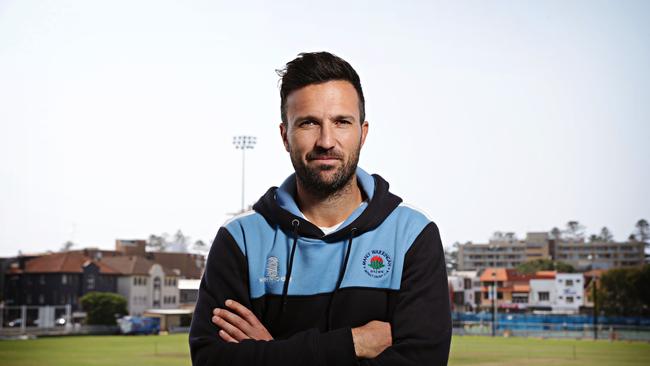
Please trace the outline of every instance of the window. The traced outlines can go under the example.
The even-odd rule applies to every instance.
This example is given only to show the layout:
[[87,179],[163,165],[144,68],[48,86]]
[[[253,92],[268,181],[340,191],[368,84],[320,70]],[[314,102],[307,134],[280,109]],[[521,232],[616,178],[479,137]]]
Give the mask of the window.
[[572,303],[574,302],[574,298],[571,296],[567,296],[566,298],[566,302],[568,303]]
[[472,285],[471,280],[472,279],[466,278],[464,280],[464,289],[471,289]]
[[95,279],[93,275],[89,275],[87,279],[87,287],[90,291],[91,290],[95,288]]
[[42,285],[46,284],[45,283],[45,277],[44,275],[40,275],[39,278],[39,283]]
[[61,278],[61,282],[63,285],[67,284],[67,276],[66,274],[62,274]]
[[538,292],[538,295],[539,301],[549,301],[550,298],[549,293],[550,292]]
[[565,285],[568,287],[569,286],[573,286],[573,281],[572,279],[568,279],[565,281]]
[[133,285],[136,286],[138,285],[138,277],[134,277],[133,280]]
[[26,304],[28,304],[28,305],[32,303],[32,298],[31,294],[27,294],[26,297]]
[[39,304],[43,304],[44,302],[44,296],[45,295],[41,294],[39,296]]

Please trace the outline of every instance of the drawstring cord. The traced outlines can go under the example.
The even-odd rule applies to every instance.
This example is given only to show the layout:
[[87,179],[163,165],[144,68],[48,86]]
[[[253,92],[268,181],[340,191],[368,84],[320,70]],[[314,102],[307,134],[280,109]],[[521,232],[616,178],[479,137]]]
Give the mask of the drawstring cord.
[[344,259],[343,265],[340,271],[336,285],[335,289],[330,298],[327,309],[327,330],[331,330],[331,310],[334,299],[339,289],[343,279],[347,266],[352,245],[352,241],[357,228],[352,228],[350,232],[350,236],[348,241],[348,245],[346,249],[346,253]]
[[288,287],[290,281],[293,264],[295,251],[298,239],[298,228],[300,224],[299,219],[292,219],[293,233],[294,238],[292,246],[290,257],[287,269],[287,274],[285,278],[282,295],[281,313],[284,313],[287,302]]

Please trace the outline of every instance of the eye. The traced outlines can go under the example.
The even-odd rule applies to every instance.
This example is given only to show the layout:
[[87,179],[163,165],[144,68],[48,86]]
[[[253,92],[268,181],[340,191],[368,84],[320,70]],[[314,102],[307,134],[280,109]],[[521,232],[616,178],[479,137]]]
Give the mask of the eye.
[[302,127],[306,127],[315,125],[319,124],[314,120],[310,119],[307,119],[300,122],[299,121],[299,126]]
[[351,121],[344,119],[338,119],[340,120],[336,120],[336,123],[340,125],[347,125],[351,124]]

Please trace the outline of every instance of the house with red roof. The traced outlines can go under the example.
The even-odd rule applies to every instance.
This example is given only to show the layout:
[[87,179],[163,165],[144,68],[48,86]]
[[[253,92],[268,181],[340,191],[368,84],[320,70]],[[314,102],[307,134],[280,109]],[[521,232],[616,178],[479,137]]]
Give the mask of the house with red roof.
[[73,311],[79,309],[79,298],[87,293],[92,291],[109,292],[116,292],[119,272],[102,262],[100,258],[90,256],[81,251],[48,254],[36,257],[23,262],[18,261],[12,264],[6,273],[5,284],[5,305],[26,305],[30,306],[51,305],[71,305]]

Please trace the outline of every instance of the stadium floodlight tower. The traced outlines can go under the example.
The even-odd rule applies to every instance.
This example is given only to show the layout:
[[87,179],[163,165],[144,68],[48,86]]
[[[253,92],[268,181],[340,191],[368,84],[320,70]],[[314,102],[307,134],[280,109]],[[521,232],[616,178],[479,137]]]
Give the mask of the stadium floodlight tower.
[[245,151],[248,149],[253,149],[256,143],[256,136],[251,136],[242,135],[238,136],[233,136],[233,144],[236,149],[241,149],[242,153],[242,183],[241,192],[241,212],[244,212],[245,206]]

